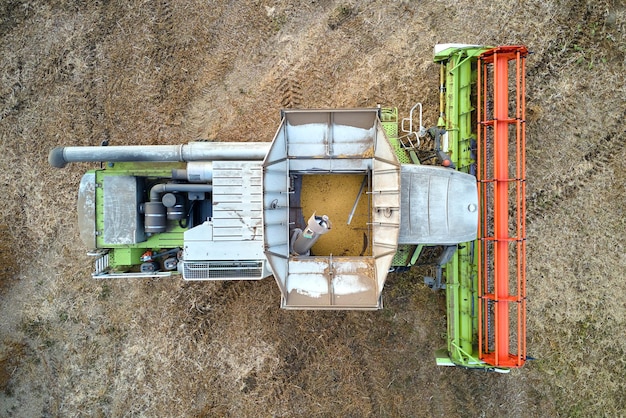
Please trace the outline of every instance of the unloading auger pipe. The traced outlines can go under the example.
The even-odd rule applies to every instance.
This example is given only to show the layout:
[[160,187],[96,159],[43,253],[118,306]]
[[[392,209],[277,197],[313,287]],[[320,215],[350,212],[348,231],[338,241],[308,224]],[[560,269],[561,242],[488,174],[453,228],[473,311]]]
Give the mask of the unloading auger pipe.
[[62,169],[67,163],[78,162],[176,162],[203,161],[238,160],[263,160],[269,150],[271,142],[192,142],[188,144],[175,145],[129,146],[96,146],[74,147],[56,147],[50,151],[48,160],[51,166]]

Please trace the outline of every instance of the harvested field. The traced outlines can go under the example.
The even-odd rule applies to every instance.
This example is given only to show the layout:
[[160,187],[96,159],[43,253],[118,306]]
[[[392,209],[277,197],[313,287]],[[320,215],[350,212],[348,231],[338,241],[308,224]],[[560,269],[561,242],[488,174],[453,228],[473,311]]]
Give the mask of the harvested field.
[[[0,7],[0,193],[4,198],[0,215],[0,416],[340,416],[344,417],[449,416],[620,416],[626,412],[626,282],[623,277],[626,268],[626,147],[626,5],[623,0],[430,1],[220,1],[95,2],[5,0]],[[391,277],[384,292],[385,310],[374,312],[316,312],[280,311],[278,290],[273,280],[254,282],[187,283],[180,280],[95,281],[76,227],[76,192],[81,175],[96,164],[75,164],[58,171],[47,164],[47,152],[56,145],[180,144],[199,139],[230,141],[270,141],[278,125],[280,107],[304,108],[397,106],[405,117],[415,101],[423,102],[425,126],[434,125],[438,116],[438,67],[432,61],[432,46],[445,42],[500,45],[525,44],[532,53],[527,62],[528,148],[528,349],[535,360],[507,375],[435,367],[434,351],[445,345],[445,298],[424,286],[415,271]]]

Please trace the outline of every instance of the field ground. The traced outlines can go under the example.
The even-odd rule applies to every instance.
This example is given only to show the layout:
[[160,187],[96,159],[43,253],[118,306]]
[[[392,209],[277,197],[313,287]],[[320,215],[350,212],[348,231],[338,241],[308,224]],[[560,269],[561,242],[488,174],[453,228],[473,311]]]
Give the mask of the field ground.
[[[626,287],[625,212],[626,158],[624,121],[626,117],[626,4],[620,0],[335,1],[93,1],[6,1],[0,3],[0,195],[4,198],[0,211],[0,416],[390,416],[618,416],[626,413]],[[94,165],[78,163],[58,171],[47,164],[47,152],[56,145],[178,144],[198,139],[230,141],[270,141],[274,135],[281,108],[396,106],[406,115],[415,101],[424,103],[426,125],[436,123],[438,100],[438,68],[432,61],[432,46],[444,42],[527,45],[530,51],[527,75],[528,135],[528,348],[535,360],[506,376],[435,366],[433,352],[445,345],[445,304],[443,295],[426,289],[415,271],[390,278],[384,293],[385,310],[374,312],[288,312],[279,310],[279,292],[272,279],[259,282],[187,283],[180,281],[94,281],[75,226],[76,191],[81,174]]]

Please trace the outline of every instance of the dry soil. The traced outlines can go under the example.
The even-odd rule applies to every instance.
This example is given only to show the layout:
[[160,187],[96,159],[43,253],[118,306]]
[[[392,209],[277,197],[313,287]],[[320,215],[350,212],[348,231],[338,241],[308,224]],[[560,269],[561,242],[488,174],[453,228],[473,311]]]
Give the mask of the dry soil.
[[[623,0],[500,0],[358,1],[351,0],[253,1],[4,1],[0,3],[0,250],[0,416],[345,416],[619,416],[626,412],[626,281],[625,222],[626,6]],[[535,360],[507,375],[435,367],[433,352],[445,345],[445,297],[426,288],[416,271],[391,277],[384,292],[385,310],[374,312],[289,312],[279,310],[279,291],[271,279],[258,282],[185,283],[181,280],[95,281],[76,228],[76,191],[81,174],[95,164],[75,164],[59,171],[47,165],[47,152],[56,145],[178,144],[198,139],[233,141],[270,141],[278,126],[280,108],[397,106],[405,117],[415,101],[424,103],[426,125],[437,122],[438,68],[432,61],[432,46],[444,42],[527,45],[531,52],[527,71],[528,139],[528,350]]]

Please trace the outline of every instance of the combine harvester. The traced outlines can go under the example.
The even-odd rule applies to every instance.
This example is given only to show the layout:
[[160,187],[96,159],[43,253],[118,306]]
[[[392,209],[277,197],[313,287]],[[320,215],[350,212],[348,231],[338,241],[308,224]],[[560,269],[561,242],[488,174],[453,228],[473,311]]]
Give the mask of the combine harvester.
[[[429,258],[435,274],[424,282],[433,289],[446,289],[449,345],[437,354],[437,363],[504,372],[525,363],[525,121],[524,82],[526,47],[512,46],[494,48],[454,44],[437,45],[434,60],[440,64],[440,116],[437,126],[426,130],[421,123],[421,104],[415,105],[407,119],[399,120],[397,109],[285,110],[272,143],[193,142],[185,145],[82,147],[59,147],[52,150],[48,161],[57,168],[71,162],[106,162],[105,167],[85,173],[79,186],[78,209],[80,236],[95,258],[94,278],[157,278],[179,275],[185,280],[257,280],[273,275],[281,292],[281,308],[374,310],[383,308],[381,295],[388,273],[407,270]],[[423,157],[425,143],[432,143],[428,157]]]

